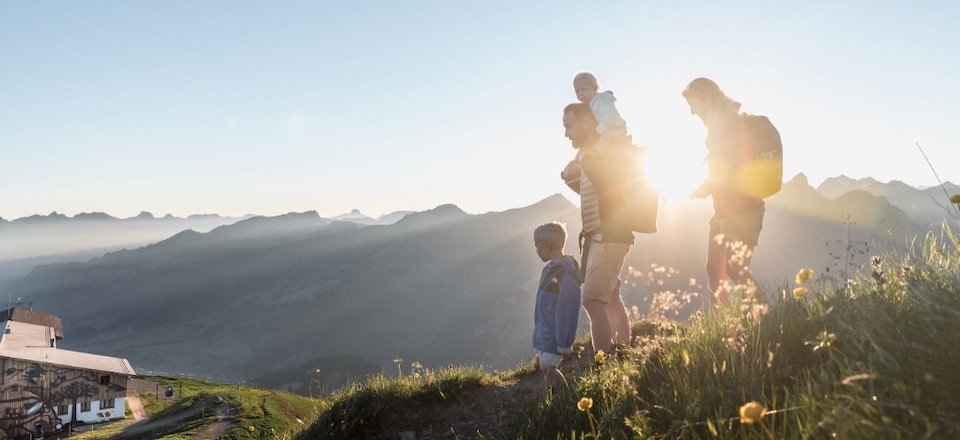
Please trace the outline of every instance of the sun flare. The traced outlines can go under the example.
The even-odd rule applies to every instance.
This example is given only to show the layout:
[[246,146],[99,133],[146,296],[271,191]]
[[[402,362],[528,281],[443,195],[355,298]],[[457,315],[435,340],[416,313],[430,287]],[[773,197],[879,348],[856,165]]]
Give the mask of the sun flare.
[[695,153],[675,148],[650,148],[646,158],[646,169],[651,181],[659,189],[661,197],[672,203],[687,199],[705,178],[705,172],[700,159]]

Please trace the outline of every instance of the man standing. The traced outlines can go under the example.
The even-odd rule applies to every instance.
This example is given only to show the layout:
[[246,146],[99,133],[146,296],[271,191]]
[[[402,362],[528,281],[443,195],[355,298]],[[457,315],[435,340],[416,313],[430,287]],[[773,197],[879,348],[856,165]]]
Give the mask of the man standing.
[[583,226],[581,264],[584,268],[585,276],[582,288],[582,303],[590,319],[592,342],[595,350],[613,354],[615,347],[630,345],[630,324],[621,296],[621,281],[619,277],[627,253],[634,240],[633,233],[624,218],[626,213],[623,198],[618,192],[618,184],[628,180],[625,174],[631,171],[627,163],[626,156],[620,154],[629,149],[629,138],[625,138],[625,145],[605,146],[601,152],[595,147],[599,138],[597,131],[597,122],[589,106],[581,103],[567,105],[563,113],[565,136],[578,151],[575,159],[568,164],[561,175],[566,184],[581,196],[581,211]]

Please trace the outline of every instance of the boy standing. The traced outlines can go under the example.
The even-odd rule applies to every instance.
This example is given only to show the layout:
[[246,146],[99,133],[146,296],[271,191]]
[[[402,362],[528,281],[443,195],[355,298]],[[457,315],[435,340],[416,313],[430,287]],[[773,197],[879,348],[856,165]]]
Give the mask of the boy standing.
[[545,387],[556,390],[566,385],[565,379],[558,367],[564,355],[571,353],[577,326],[581,301],[580,286],[582,279],[580,267],[572,256],[562,254],[567,235],[564,225],[554,222],[539,226],[534,233],[534,242],[537,253],[541,260],[547,263],[542,272],[536,298],[533,339],[533,346],[539,353],[539,367],[545,378]]

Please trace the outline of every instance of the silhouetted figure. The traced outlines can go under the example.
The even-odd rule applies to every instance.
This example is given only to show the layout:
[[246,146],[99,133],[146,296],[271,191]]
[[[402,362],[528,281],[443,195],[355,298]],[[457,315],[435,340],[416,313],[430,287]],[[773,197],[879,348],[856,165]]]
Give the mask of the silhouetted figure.
[[558,367],[564,356],[571,353],[576,334],[581,301],[580,286],[582,275],[579,265],[573,257],[563,253],[567,235],[565,225],[554,222],[541,225],[534,232],[534,243],[537,254],[546,264],[542,271],[536,297],[534,316],[533,346],[538,352],[539,369],[543,373],[546,387],[557,390],[566,385],[565,379]]
[[576,158],[568,164],[561,175],[566,184],[581,196],[581,214],[583,223],[581,264],[585,273],[582,289],[582,303],[590,319],[592,340],[594,349],[612,353],[614,346],[627,345],[630,341],[630,329],[629,320],[621,298],[621,281],[619,277],[627,253],[634,240],[633,233],[628,223],[622,221],[626,207],[617,186],[631,177],[625,174],[636,168],[625,167],[631,147],[628,137],[622,137],[624,145],[608,145],[598,150],[597,145],[600,136],[597,131],[597,122],[589,106],[582,103],[569,104],[564,110],[563,119],[565,135],[578,152]]
[[698,78],[691,81],[682,94],[689,104],[691,113],[699,117],[707,128],[706,144],[708,151],[705,161],[708,168],[708,177],[692,194],[693,198],[713,197],[714,212],[710,221],[706,269],[712,294],[723,304],[728,300],[729,290],[724,281],[728,280],[753,290],[757,287],[750,270],[751,259],[761,231],[765,208],[763,198],[779,190],[782,177],[782,152],[779,135],[767,118],[740,113],[741,104],[727,96],[714,81],[706,78]]

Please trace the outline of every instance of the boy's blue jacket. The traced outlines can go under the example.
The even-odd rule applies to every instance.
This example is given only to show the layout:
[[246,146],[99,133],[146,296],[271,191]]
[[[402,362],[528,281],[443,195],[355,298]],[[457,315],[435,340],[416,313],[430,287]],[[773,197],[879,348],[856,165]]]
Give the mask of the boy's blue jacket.
[[536,297],[533,339],[533,347],[539,351],[556,354],[566,354],[571,352],[576,333],[581,302],[580,284],[582,283],[582,276],[577,261],[571,256],[565,256],[562,260],[555,262],[551,261],[544,267]]

